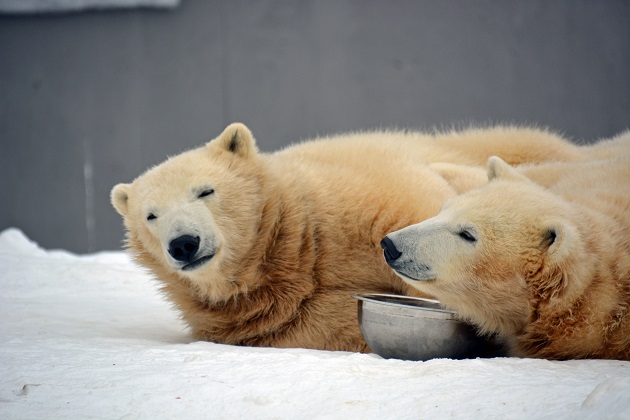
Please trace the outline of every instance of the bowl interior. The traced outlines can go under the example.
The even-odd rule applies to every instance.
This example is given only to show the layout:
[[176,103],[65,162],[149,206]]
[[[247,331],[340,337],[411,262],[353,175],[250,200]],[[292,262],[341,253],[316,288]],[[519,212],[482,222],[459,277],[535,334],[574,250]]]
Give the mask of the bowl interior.
[[408,296],[376,293],[371,293],[367,294],[357,294],[352,296],[360,301],[360,308],[371,312],[380,313],[384,316],[409,317],[418,319],[425,318],[433,318],[445,320],[455,320],[455,312],[444,308],[440,304],[438,300]]
[[373,293],[367,294],[356,294],[352,297],[362,301],[366,301],[388,305],[397,306],[410,307],[428,310],[437,311],[454,314],[454,311],[443,308],[438,300],[432,299],[400,295]]

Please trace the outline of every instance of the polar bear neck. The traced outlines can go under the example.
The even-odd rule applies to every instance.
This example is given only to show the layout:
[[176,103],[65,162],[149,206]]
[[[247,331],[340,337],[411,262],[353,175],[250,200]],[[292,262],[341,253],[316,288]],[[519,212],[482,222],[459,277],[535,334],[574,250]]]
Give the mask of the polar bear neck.
[[[619,357],[625,350],[626,358],[630,356],[630,325],[628,321],[630,305],[630,242],[625,234],[620,235],[614,228],[619,222],[619,218],[606,216],[589,208],[576,204],[574,208],[576,214],[575,223],[582,246],[572,252],[571,259],[564,265],[573,269],[564,274],[564,289],[551,295],[537,290],[532,290],[530,300],[531,315],[529,324],[521,333],[516,342],[516,354],[547,358],[606,357]],[[624,250],[619,253],[612,250]]]

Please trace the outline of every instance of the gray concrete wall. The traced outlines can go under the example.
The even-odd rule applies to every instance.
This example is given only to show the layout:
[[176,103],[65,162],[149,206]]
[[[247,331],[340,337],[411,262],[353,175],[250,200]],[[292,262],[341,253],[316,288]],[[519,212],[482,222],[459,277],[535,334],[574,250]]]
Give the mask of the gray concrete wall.
[[567,0],[380,1],[348,0],[217,1],[186,0],[174,11],[141,10],[42,16],[0,16],[0,230],[14,225],[45,247],[84,252],[120,248],[123,232],[121,221],[109,204],[109,190],[117,183],[130,181],[148,166],[216,136],[228,122],[243,121],[251,127],[262,150],[271,151],[293,141],[332,132],[383,127],[428,128],[475,122],[507,122],[546,125],[582,142],[615,134],[630,125],[630,1],[589,1]]

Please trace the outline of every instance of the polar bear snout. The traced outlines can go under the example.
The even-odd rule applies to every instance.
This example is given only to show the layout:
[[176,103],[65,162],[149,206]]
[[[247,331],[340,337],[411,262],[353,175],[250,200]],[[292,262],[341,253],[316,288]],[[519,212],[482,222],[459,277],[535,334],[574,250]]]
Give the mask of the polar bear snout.
[[183,235],[170,241],[168,251],[172,258],[181,262],[192,262],[199,249],[200,240],[199,236]]
[[151,230],[160,242],[162,254],[165,258],[165,261],[172,269],[191,272],[201,267],[206,263],[212,260],[219,249],[222,242],[219,230],[214,222],[212,215],[205,205],[197,200],[193,203],[162,205],[159,211],[159,217],[152,221]]
[[413,243],[408,243],[416,237],[410,230],[412,227],[391,233],[383,238],[380,243],[383,250],[385,261],[392,268],[396,274],[406,280],[416,281],[431,280],[435,278],[434,274],[427,261],[421,255],[417,255],[417,250]]
[[393,241],[389,237],[385,236],[380,243],[381,247],[384,251],[384,257],[389,266],[393,262],[397,260],[402,254],[396,247]]
[[173,268],[180,269],[183,271],[192,271],[200,267],[213,258],[216,252],[216,247],[213,243],[208,244],[207,241],[204,246],[200,237],[187,234],[183,234],[169,241],[168,246],[166,250],[171,258]]

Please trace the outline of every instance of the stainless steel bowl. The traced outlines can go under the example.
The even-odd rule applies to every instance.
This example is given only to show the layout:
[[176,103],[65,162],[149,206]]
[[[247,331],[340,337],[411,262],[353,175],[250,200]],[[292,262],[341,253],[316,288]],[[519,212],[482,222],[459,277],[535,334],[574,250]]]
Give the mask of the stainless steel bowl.
[[460,359],[480,357],[491,357],[503,355],[503,352],[495,341],[478,335],[474,327],[456,319],[455,312],[443,308],[437,300],[386,294],[357,294],[352,297],[358,299],[358,320],[363,336],[373,352],[385,358],[392,358],[408,360],[428,360],[434,358],[445,358]]

